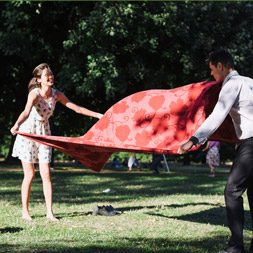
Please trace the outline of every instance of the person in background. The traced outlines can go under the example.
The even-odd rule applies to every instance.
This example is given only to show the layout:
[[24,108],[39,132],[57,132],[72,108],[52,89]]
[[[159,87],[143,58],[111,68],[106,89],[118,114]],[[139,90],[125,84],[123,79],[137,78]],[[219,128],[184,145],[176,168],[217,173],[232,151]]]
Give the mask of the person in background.
[[[253,126],[253,79],[238,74],[234,67],[233,56],[226,50],[220,49],[213,52],[209,55],[208,61],[211,74],[217,82],[221,82],[222,86],[218,100],[212,112],[209,116],[188,141],[179,147],[178,153],[183,154],[194,146],[205,143],[208,139],[222,123],[228,114],[232,119],[236,134],[240,142],[237,147],[236,152],[236,157],[231,168],[230,172],[224,192],[227,214],[229,228],[231,232],[231,236],[226,249],[219,252],[222,253],[244,253],[243,231],[244,219],[243,194],[247,189],[247,193],[252,221],[253,221]],[[253,253],[253,238],[248,252]]]
[[161,154],[152,154],[152,161],[150,167],[150,168],[154,175],[155,174],[159,174],[159,166],[160,168],[162,164],[161,163],[162,159],[163,161],[163,155]]
[[130,155],[128,161],[128,170],[129,168],[128,172],[132,172],[132,167],[135,166],[136,166],[139,172],[141,169],[138,161],[136,160],[135,153],[130,153]]
[[116,168],[120,168],[120,165],[118,159],[115,157],[113,160],[113,167]]
[[124,167],[127,167],[128,165],[128,159],[125,157],[122,163],[123,168]]
[[220,166],[220,152],[219,154],[220,143],[217,141],[208,141],[206,147],[202,150],[205,151],[207,150],[206,157],[206,162],[210,168],[210,172],[209,177],[215,177],[215,168]]
[[[25,108],[10,131],[14,136],[17,131],[33,134],[42,135],[51,135],[48,119],[53,113],[56,103],[60,102],[67,107],[77,113],[98,118],[100,119],[103,115],[99,113],[91,111],[83,107],[78,106],[72,102],[62,93],[52,87],[54,84],[54,76],[48,64],[42,63],[35,68],[33,72],[33,76],[28,85],[28,97]],[[18,157],[21,161],[24,173],[24,177],[21,188],[22,210],[22,218],[26,220],[32,220],[31,215],[30,217],[28,206],[31,190],[31,186],[35,173],[34,164],[39,163],[40,174],[43,182],[43,190],[45,198],[47,213],[46,218],[52,221],[58,221],[58,219],[54,216],[52,208],[52,185],[50,171],[50,165],[52,148],[32,141],[19,135],[17,135],[14,145],[12,156],[14,157]]]

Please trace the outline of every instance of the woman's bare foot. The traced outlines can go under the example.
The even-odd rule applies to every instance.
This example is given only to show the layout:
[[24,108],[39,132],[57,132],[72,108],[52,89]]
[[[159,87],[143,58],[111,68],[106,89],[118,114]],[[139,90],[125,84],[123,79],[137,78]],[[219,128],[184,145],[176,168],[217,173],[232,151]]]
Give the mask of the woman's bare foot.
[[28,214],[30,213],[24,212],[22,214],[22,219],[30,221],[32,220],[31,216]]
[[51,221],[56,222],[57,222],[60,220],[58,219],[52,214],[49,215],[48,214],[46,218]]

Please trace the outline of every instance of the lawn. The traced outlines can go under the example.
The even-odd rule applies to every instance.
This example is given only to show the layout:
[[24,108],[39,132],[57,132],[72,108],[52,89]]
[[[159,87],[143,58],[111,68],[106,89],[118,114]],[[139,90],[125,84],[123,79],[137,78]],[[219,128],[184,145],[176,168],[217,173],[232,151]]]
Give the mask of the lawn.
[[[227,225],[223,191],[229,171],[227,167],[219,169],[215,178],[208,178],[209,171],[207,167],[170,165],[171,173],[169,174],[164,170],[159,175],[154,175],[148,170],[137,172],[127,173],[126,169],[114,170],[110,168],[104,170],[100,173],[95,173],[82,167],[67,167],[59,164],[52,173],[52,177],[54,197],[54,214],[61,220],[57,223],[47,221],[45,217],[46,213],[41,181],[38,170],[33,183],[30,204],[30,213],[34,219],[30,222],[22,220],[21,215],[20,187],[23,175],[22,171],[14,171],[11,166],[8,171],[2,169],[7,167],[1,164],[0,169],[0,252],[139,252],[178,252],[182,253],[199,252],[217,252],[225,247],[226,242],[230,234]],[[96,205],[110,205],[124,213],[114,216],[93,216],[92,211]],[[251,235],[251,223],[248,202],[245,195],[245,247],[249,247]],[[105,193],[103,191],[109,188],[111,192]]]

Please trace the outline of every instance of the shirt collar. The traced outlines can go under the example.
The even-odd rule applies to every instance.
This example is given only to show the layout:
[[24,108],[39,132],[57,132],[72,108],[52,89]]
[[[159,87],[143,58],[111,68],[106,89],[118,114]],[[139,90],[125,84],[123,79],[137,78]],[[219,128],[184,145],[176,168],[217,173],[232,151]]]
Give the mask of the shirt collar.
[[226,82],[228,82],[231,77],[239,75],[239,73],[235,70],[231,72],[226,76],[226,77],[223,82],[223,86]]

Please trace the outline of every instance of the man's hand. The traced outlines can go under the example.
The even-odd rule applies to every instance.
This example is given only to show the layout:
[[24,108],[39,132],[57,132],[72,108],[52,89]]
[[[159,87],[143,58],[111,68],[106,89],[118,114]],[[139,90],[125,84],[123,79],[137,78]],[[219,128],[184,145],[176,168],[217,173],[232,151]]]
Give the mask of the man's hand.
[[183,154],[187,152],[188,150],[192,148],[193,144],[193,142],[189,140],[190,141],[188,141],[179,147],[178,152],[179,154]]

